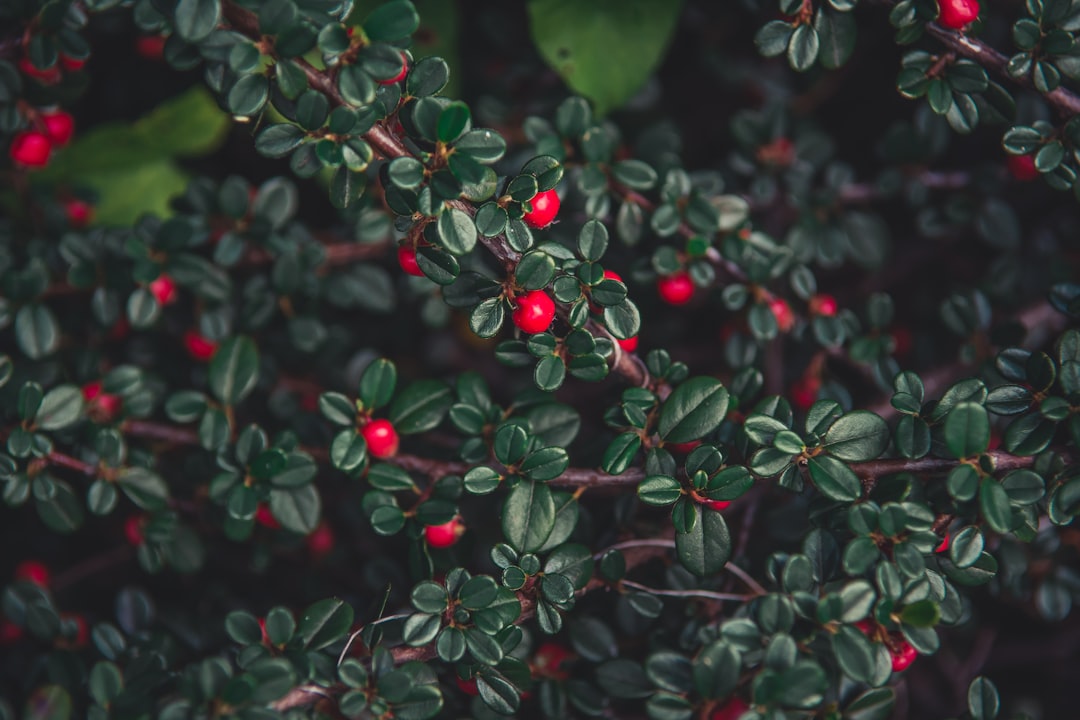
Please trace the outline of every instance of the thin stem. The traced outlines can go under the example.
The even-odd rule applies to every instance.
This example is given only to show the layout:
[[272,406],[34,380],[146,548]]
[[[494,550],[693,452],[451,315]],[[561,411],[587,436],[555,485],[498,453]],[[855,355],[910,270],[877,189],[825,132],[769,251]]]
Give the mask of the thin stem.
[[725,566],[725,570],[729,571],[743,582],[749,587],[758,595],[762,595],[767,594],[767,590],[740,567],[732,562],[728,562]]
[[753,596],[716,592],[698,589],[684,590],[663,590],[649,587],[639,583],[623,579],[620,584],[624,587],[645,592],[659,596],[690,598],[698,598],[721,601],[736,601],[743,602],[748,600]]

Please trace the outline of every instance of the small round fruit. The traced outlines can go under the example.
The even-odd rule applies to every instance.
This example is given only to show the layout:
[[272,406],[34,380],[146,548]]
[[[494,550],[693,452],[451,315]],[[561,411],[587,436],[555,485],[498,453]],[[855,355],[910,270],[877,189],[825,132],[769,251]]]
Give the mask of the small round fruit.
[[455,681],[459,690],[470,696],[475,696],[479,695],[479,691],[476,678],[474,677],[464,680],[455,675]]
[[83,200],[73,199],[64,203],[64,211],[70,226],[77,229],[86,227],[93,219],[94,211],[93,206]]
[[168,274],[162,273],[147,286],[150,292],[161,306],[170,304],[176,300],[177,294],[177,287],[175,282]]
[[19,69],[22,73],[43,85],[52,85],[58,83],[62,78],[61,68],[56,64],[48,68],[42,69],[35,66],[27,57],[22,57],[17,64]]
[[783,298],[775,297],[769,301],[769,308],[776,320],[779,330],[784,333],[788,332],[794,327],[795,319],[793,312],[787,302]]
[[397,432],[390,421],[385,419],[375,419],[362,426],[361,433],[366,441],[368,454],[375,458],[382,459],[395,456],[399,446],[399,437]]
[[869,619],[863,619],[854,623],[855,627],[868,637],[872,638],[874,633],[874,626]]
[[215,355],[217,348],[217,343],[206,338],[194,330],[187,330],[184,335],[183,340],[185,347],[192,358],[198,361],[208,361]]
[[749,706],[745,701],[738,697],[733,697],[724,704],[712,711],[709,716],[709,720],[736,720],[749,710]]
[[809,305],[809,310],[811,314],[827,317],[835,316],[838,310],[838,304],[833,296],[825,294],[817,294],[810,298]]
[[60,63],[65,70],[73,72],[80,71],[85,65],[87,61],[87,58],[75,58],[61,53],[59,56]]
[[151,60],[162,60],[166,42],[166,38],[161,35],[144,35],[137,38],[135,44],[136,53],[142,57]]
[[141,546],[145,541],[144,529],[145,521],[145,517],[137,514],[129,516],[125,521],[124,528],[125,537],[129,544],[135,547]]
[[726,509],[731,505],[731,501],[709,500],[704,503],[705,506],[715,511],[722,511]]
[[956,30],[960,30],[976,19],[980,10],[979,0],[939,0],[939,14],[937,22],[944,27]]
[[24,580],[43,588],[47,588],[51,581],[51,574],[47,566],[42,562],[35,560],[26,560],[17,565],[14,572],[14,578],[17,580]]
[[951,534],[947,530],[940,544],[935,548],[935,553],[942,553],[946,552],[949,548],[951,539]]
[[437,548],[445,548],[455,545],[465,530],[464,526],[456,517],[446,523],[439,525],[429,525],[424,527],[424,534],[425,540],[430,547]]
[[255,523],[271,529],[278,529],[281,527],[279,522],[274,516],[268,505],[264,503],[258,503],[255,514]]
[[59,110],[55,111],[42,113],[39,117],[45,128],[46,135],[55,147],[63,147],[73,138],[75,126],[73,117],[65,111]]
[[334,534],[329,524],[324,521],[319,524],[311,534],[306,537],[306,545],[310,553],[316,558],[325,556],[333,550],[335,543]]
[[890,649],[892,662],[892,670],[895,672],[900,672],[906,669],[913,663],[917,656],[917,651],[902,637],[898,639],[894,638],[893,645]]
[[392,78],[376,81],[382,85],[389,85],[397,83],[405,79],[408,72],[408,56],[403,52],[401,53],[402,63],[402,68],[398,75]]
[[805,375],[790,386],[790,395],[792,403],[798,410],[807,411],[811,407],[816,400],[821,384],[820,379],[814,376]]
[[421,277],[425,275],[420,268],[417,261],[417,253],[411,246],[403,245],[398,248],[397,253],[397,257],[399,265],[405,273],[414,276]]
[[549,295],[542,290],[534,290],[517,297],[515,301],[516,306],[512,314],[513,323],[524,332],[532,334],[543,332],[549,328],[555,316],[555,303]]
[[534,655],[532,665],[533,674],[538,677],[543,677],[557,679],[565,679],[568,675],[562,670],[562,666],[571,654],[568,648],[561,644],[553,642],[548,642],[539,646]]
[[638,336],[634,336],[626,339],[617,339],[616,342],[624,352],[634,352],[638,345]]
[[44,167],[48,164],[52,149],[52,144],[45,134],[34,130],[18,132],[13,138],[9,150],[9,155],[16,165],[27,168],[37,168]]
[[684,271],[678,271],[672,274],[660,277],[657,286],[660,297],[663,301],[671,305],[678,306],[684,305],[690,301],[694,292],[694,284],[688,273]]
[[1007,166],[1009,171],[1016,180],[1023,182],[1028,182],[1037,179],[1040,175],[1040,171],[1036,167],[1033,154],[1024,154],[1022,155],[1009,155],[1007,159]]
[[538,229],[546,228],[552,223],[559,212],[561,201],[557,193],[553,188],[536,194],[530,201],[531,210],[524,214],[523,219],[530,227]]

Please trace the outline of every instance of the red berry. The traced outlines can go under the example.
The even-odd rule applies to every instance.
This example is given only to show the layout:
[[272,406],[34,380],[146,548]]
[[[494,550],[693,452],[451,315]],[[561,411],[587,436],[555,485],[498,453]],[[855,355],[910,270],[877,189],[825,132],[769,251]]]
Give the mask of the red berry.
[[145,523],[145,517],[141,515],[131,515],[125,520],[124,529],[125,537],[130,545],[137,547],[141,545],[145,542],[145,538],[143,530]]
[[15,567],[14,578],[17,580],[24,580],[43,588],[47,588],[51,580],[51,574],[46,565],[39,561],[35,560],[26,560]]
[[306,412],[316,412],[318,409],[319,394],[314,392],[305,392],[300,397],[300,408]]
[[46,135],[37,131],[31,130],[17,133],[13,138],[9,150],[9,155],[16,165],[29,168],[43,167],[48,164],[52,149],[52,144]]
[[700,439],[682,443],[665,442],[664,447],[671,451],[680,453],[687,454],[703,443]]
[[951,538],[949,531],[946,531],[944,536],[940,543],[935,549],[935,553],[942,553],[947,551],[949,547]]
[[194,330],[189,330],[184,333],[183,340],[185,347],[192,358],[199,361],[209,361],[213,356],[217,349],[217,343],[206,338]]
[[890,650],[892,658],[892,668],[894,672],[901,672],[911,665],[917,657],[917,651],[906,640],[901,637],[894,637],[892,646]]
[[549,295],[542,290],[532,290],[516,298],[516,306],[512,314],[513,323],[524,332],[532,334],[543,332],[549,328],[555,316],[555,303]]
[[722,511],[726,509],[731,505],[730,501],[713,500],[709,500],[704,503],[706,507],[716,511]]
[[94,213],[93,206],[86,202],[78,199],[73,199],[64,203],[64,210],[68,220],[69,225],[74,228],[82,228],[88,225],[92,221]]
[[311,534],[306,537],[306,544],[309,551],[313,556],[318,557],[324,556],[333,550],[335,542],[333,532],[328,523],[324,521],[319,524]]
[[55,64],[49,68],[41,69],[35,66],[27,57],[23,57],[18,62],[18,68],[22,73],[43,85],[50,85],[58,83],[62,78],[62,73],[60,67]]
[[398,83],[406,78],[408,70],[408,56],[402,51],[401,56],[403,65],[401,70],[398,75],[390,79],[378,80],[378,83],[382,85],[388,85]]
[[733,697],[724,704],[712,711],[709,716],[709,720],[736,720],[742,715],[749,710],[749,706],[745,701],[738,697]]
[[554,220],[560,209],[561,201],[554,188],[546,191],[538,192],[530,201],[532,209],[524,214],[523,219],[532,228],[540,229],[548,227]]
[[261,636],[261,643],[264,645],[271,645],[266,628],[266,621],[265,617],[259,617],[257,621],[260,628]]
[[553,642],[547,642],[538,647],[533,657],[532,668],[534,676],[558,679],[567,679],[567,673],[560,668],[570,656],[570,651],[563,645]]
[[98,380],[86,384],[81,388],[84,399],[89,405],[88,412],[98,420],[107,422],[117,415],[120,411],[122,400],[119,396],[103,392],[102,382]]
[[829,317],[834,316],[838,310],[838,306],[836,300],[830,295],[822,294],[812,296],[809,302],[809,313]]
[[151,60],[161,60],[163,57],[166,38],[160,35],[148,35],[144,36],[139,36],[136,40],[135,49],[138,55]]
[[162,273],[148,285],[148,289],[155,298],[160,306],[170,304],[176,300],[177,292],[177,287],[175,282],[168,274]]
[[428,545],[434,548],[445,548],[454,545],[465,531],[464,526],[456,517],[448,522],[441,525],[431,525],[425,526],[424,531],[425,539]]
[[694,294],[694,284],[688,273],[684,271],[678,271],[670,275],[660,277],[657,285],[660,298],[668,304],[677,306],[687,304]]
[[68,113],[61,110],[42,113],[40,117],[48,137],[54,146],[61,147],[67,144],[74,135],[74,118]]
[[603,279],[610,279],[621,282],[623,281],[622,277],[616,272],[612,270],[605,270],[603,274]]
[[59,57],[60,63],[64,69],[73,72],[80,71],[85,65],[87,61],[87,58],[74,58],[61,53]]
[[626,339],[617,339],[616,341],[622,350],[626,352],[634,352],[638,345],[638,336],[634,336]]
[[23,632],[21,627],[11,622],[4,619],[0,619],[0,646],[12,644],[16,642],[22,638]]
[[399,445],[399,437],[397,432],[390,421],[385,419],[375,419],[362,426],[361,433],[366,442],[369,455],[379,459],[387,458],[396,455]]
[[794,327],[795,319],[793,312],[787,302],[783,298],[775,297],[769,301],[769,308],[776,320],[780,332],[786,333]]
[[792,385],[790,389],[790,395],[793,405],[797,408],[804,411],[809,410],[817,398],[821,383],[820,379],[815,376],[805,375]]
[[868,637],[872,637],[874,633],[874,624],[868,619],[864,619],[853,623],[855,627]]
[[477,686],[477,682],[475,677],[464,680],[455,675],[455,680],[458,688],[467,695],[472,696],[476,696],[480,694]]
[[398,248],[397,253],[398,262],[403,271],[409,275],[421,277],[424,275],[418,264],[416,250],[409,246],[403,245]]
[[1007,159],[1007,167],[1014,178],[1019,181],[1026,182],[1031,181],[1039,177],[1040,173],[1036,167],[1033,154],[1025,154],[1021,155],[1009,155]]
[[956,30],[960,30],[976,19],[980,10],[979,0],[939,0],[939,14],[937,22],[944,27]]
[[272,529],[276,529],[280,528],[280,524],[273,514],[268,505],[260,502],[257,506],[255,516],[255,522],[265,527]]
[[893,353],[898,357],[904,357],[911,351],[913,343],[912,333],[907,327],[898,327],[892,331],[891,336],[893,343]]

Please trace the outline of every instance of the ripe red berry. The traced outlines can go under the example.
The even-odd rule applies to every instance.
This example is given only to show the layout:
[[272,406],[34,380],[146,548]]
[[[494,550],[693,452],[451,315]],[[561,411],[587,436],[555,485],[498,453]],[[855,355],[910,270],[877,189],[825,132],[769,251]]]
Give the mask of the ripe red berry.
[[119,396],[103,392],[103,383],[99,380],[85,384],[82,388],[83,399],[88,403],[88,411],[94,419],[104,422],[112,420],[120,411],[123,399]]
[[140,36],[136,39],[135,48],[137,54],[146,59],[160,61],[163,57],[166,38],[161,35],[145,35]]
[[891,336],[893,347],[893,353],[898,357],[904,357],[911,351],[913,343],[913,339],[911,331],[905,327],[898,327],[892,331]]
[[795,161],[795,147],[793,142],[788,138],[784,137],[780,137],[760,147],[759,146],[756,153],[758,161],[763,164],[778,167],[788,167]]
[[388,85],[398,83],[406,78],[408,71],[408,56],[402,51],[401,56],[403,65],[401,70],[398,75],[390,79],[378,80],[378,83],[382,85]]
[[854,623],[855,627],[868,637],[872,637],[874,633],[874,624],[868,619],[864,619]]
[[780,332],[786,333],[794,327],[795,321],[794,315],[788,303],[783,298],[775,297],[769,301],[769,308],[776,320]]
[[177,292],[177,287],[175,282],[168,274],[162,273],[146,287],[155,298],[160,306],[170,304],[176,300]]
[[324,521],[320,523],[310,535],[308,535],[305,542],[310,553],[317,558],[322,557],[329,553],[333,550],[335,542],[333,532],[329,524]]
[[471,696],[475,696],[479,695],[479,692],[476,679],[475,677],[464,680],[455,675],[455,680],[458,688],[467,695]]
[[1014,178],[1019,181],[1026,182],[1034,180],[1040,176],[1040,172],[1036,167],[1033,154],[1025,154],[1021,155],[1009,155],[1007,159],[1007,167]]
[[9,150],[9,154],[14,163],[19,166],[29,168],[43,167],[48,164],[52,149],[52,144],[46,135],[34,130],[18,132],[13,138]]
[[628,352],[634,352],[638,345],[638,336],[634,336],[626,339],[617,339],[616,341],[622,350]]
[[129,544],[135,547],[142,545],[145,541],[143,529],[146,521],[144,516],[136,514],[130,516],[125,520],[124,527],[124,531],[125,537]]
[[23,632],[21,627],[5,619],[0,618],[0,646],[12,644],[16,642],[22,638]]
[[736,720],[742,715],[749,710],[749,706],[745,701],[738,697],[733,697],[724,704],[712,711],[709,716],[709,720]]
[[890,649],[892,664],[892,668],[894,672],[901,672],[911,665],[917,657],[917,652],[904,638],[894,635]]
[[280,524],[273,514],[268,505],[264,503],[259,503],[256,508],[255,521],[258,524],[271,529],[276,529],[280,528]]
[[730,501],[713,500],[709,500],[704,503],[706,507],[716,511],[722,511],[726,509],[731,505]]
[[947,530],[944,536],[940,543],[935,549],[935,553],[943,553],[947,551],[950,545],[951,535]]
[[257,621],[260,628],[261,636],[261,643],[268,646],[271,644],[266,628],[266,621],[265,617],[259,617]]
[[687,454],[703,443],[700,439],[682,443],[665,442],[664,447],[673,452]]
[[15,567],[14,578],[17,580],[24,580],[43,588],[47,588],[51,581],[51,574],[47,566],[41,562],[36,560],[26,560]]
[[553,642],[547,642],[537,648],[531,665],[534,676],[558,679],[564,679],[568,676],[562,669],[562,665],[570,656],[570,651],[563,645]]
[[944,27],[956,30],[960,30],[976,19],[980,10],[979,0],[939,0],[939,10],[938,23]]
[[62,65],[65,70],[73,72],[80,71],[85,65],[87,61],[87,58],[74,58],[61,53],[59,57],[60,64]]
[[657,286],[659,294],[662,300],[670,305],[679,306],[688,303],[694,294],[694,284],[688,273],[684,271],[678,271],[670,275],[660,277]]
[[424,275],[418,264],[416,250],[409,246],[403,245],[398,248],[397,253],[398,262],[403,271],[409,275],[421,277]]
[[532,209],[524,214],[523,219],[532,228],[540,229],[548,227],[554,220],[560,209],[561,201],[554,188],[546,191],[538,192],[530,201]]
[[821,382],[818,377],[810,375],[805,375],[792,384],[789,393],[793,404],[796,408],[805,411],[809,409],[817,399],[817,395],[820,389]]
[[73,199],[64,203],[64,209],[69,225],[74,228],[81,228],[85,227],[92,221],[94,213],[93,206],[83,200]]
[[532,334],[543,332],[549,328],[555,316],[555,303],[549,295],[542,290],[534,290],[517,297],[515,301],[516,306],[512,314],[513,323],[524,332]]
[[465,529],[464,525],[456,518],[440,525],[429,525],[424,527],[424,537],[428,545],[434,548],[446,548],[455,544],[464,533]]
[[623,281],[622,277],[616,272],[612,270],[605,270],[602,276],[606,279],[610,279],[621,282]]
[[61,110],[42,113],[40,118],[45,128],[46,135],[55,147],[62,147],[70,141],[74,134],[74,118],[68,113]]
[[199,361],[209,361],[213,356],[217,349],[217,343],[206,338],[194,330],[187,330],[183,336],[183,340],[185,347],[192,358]]
[[809,305],[809,311],[811,314],[831,317],[835,315],[839,309],[835,298],[830,295],[824,294],[818,294],[810,298]]
[[390,421],[385,419],[375,419],[362,426],[361,433],[365,440],[368,452],[372,457],[382,459],[396,455],[399,445],[399,437],[397,432]]
[[35,80],[42,85],[50,85],[58,83],[62,78],[61,68],[55,64],[49,68],[41,69],[34,65],[27,57],[23,57],[17,63],[20,71],[25,75]]

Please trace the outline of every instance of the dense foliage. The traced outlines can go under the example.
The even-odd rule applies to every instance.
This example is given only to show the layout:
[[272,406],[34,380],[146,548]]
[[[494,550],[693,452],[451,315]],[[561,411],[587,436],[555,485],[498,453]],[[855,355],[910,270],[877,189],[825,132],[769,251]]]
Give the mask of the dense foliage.
[[[740,718],[1067,717],[1076,703],[1049,691],[1058,655],[1076,669],[1080,482],[1080,284],[1076,284],[1080,145],[1080,0],[979,3],[974,0],[531,1],[526,4],[392,0],[14,0],[0,5],[0,141],[7,150],[0,189],[0,533],[0,718],[561,717]],[[1043,678],[1028,687],[990,660],[1015,637]]]

